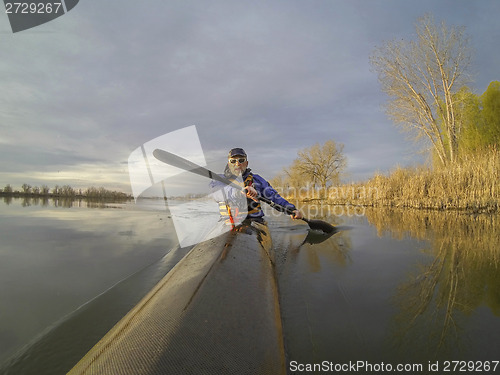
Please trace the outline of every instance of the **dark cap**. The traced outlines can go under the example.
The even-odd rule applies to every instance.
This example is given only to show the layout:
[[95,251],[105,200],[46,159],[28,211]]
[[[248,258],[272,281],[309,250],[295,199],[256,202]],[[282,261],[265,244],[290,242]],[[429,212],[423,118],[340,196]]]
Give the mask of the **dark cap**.
[[229,151],[229,157],[233,157],[238,155],[239,156],[247,156],[246,152],[241,148],[234,148]]

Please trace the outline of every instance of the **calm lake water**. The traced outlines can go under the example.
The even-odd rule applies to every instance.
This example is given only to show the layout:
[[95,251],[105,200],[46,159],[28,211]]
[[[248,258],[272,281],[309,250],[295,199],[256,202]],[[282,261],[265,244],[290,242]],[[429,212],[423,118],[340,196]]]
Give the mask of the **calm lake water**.
[[[500,216],[472,216],[463,214],[398,210],[367,210],[363,217],[339,218],[352,229],[340,232],[322,244],[298,246],[300,240],[287,235],[282,245],[287,256],[280,268],[279,278],[282,316],[286,333],[285,339],[289,360],[301,363],[319,363],[327,361],[337,364],[360,361],[375,365],[383,363],[393,365],[394,372],[398,364],[419,364],[423,367],[405,373],[437,373],[428,369],[429,364],[439,365],[439,373],[443,373],[449,361],[483,361],[466,364],[490,374],[483,368],[485,361],[499,361],[500,331]],[[455,368],[453,362],[446,373],[465,373]],[[500,371],[500,363],[495,370]]]
[[[304,243],[305,226],[284,216],[269,215],[268,219],[278,260],[277,269],[285,344],[291,373],[299,373],[298,364],[343,364],[352,361],[365,361],[371,364],[421,364],[426,374],[429,362],[439,364],[441,373],[446,360],[495,361],[500,360],[500,233],[499,216],[475,216],[453,213],[400,210],[348,210],[323,206],[323,214],[318,216],[344,229],[320,244]],[[64,374],[183,257],[189,249],[179,249],[172,222],[160,202],[89,205],[75,202],[69,207],[49,201],[45,203],[15,199],[0,204],[0,374]],[[305,212],[319,211],[315,206]]]

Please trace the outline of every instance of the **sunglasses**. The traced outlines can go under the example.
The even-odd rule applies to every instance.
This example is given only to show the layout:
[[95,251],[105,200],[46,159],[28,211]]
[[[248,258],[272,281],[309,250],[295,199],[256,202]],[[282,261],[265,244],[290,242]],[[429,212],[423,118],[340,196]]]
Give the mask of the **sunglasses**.
[[237,158],[239,159],[230,158],[229,161],[231,164],[235,164],[237,162],[240,164],[244,163],[248,159],[244,158]]

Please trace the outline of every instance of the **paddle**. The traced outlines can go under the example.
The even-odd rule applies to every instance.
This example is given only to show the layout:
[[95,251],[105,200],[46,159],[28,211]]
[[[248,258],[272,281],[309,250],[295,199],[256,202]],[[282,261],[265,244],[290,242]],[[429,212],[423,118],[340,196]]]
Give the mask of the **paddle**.
[[[213,172],[190,161],[181,157],[161,149],[155,149],[153,152],[154,157],[160,161],[186,171],[197,174],[210,179],[216,180],[239,190],[244,190],[239,186],[228,179]],[[336,230],[336,228],[330,224],[320,220],[313,220],[302,218],[309,226],[312,229],[321,231],[327,234],[333,234]],[[282,212],[292,215],[295,213],[290,208],[282,206],[265,197],[259,196],[258,199],[268,204],[272,207]]]

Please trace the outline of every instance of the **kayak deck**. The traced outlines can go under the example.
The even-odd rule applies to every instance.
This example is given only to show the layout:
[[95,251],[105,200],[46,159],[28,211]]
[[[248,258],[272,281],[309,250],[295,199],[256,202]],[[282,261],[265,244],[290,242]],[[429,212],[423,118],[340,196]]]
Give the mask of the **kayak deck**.
[[231,231],[197,245],[106,335],[91,350],[68,374],[178,374],[286,374],[284,348],[276,282],[271,257],[271,242],[267,225],[255,223],[242,226],[239,231]]

